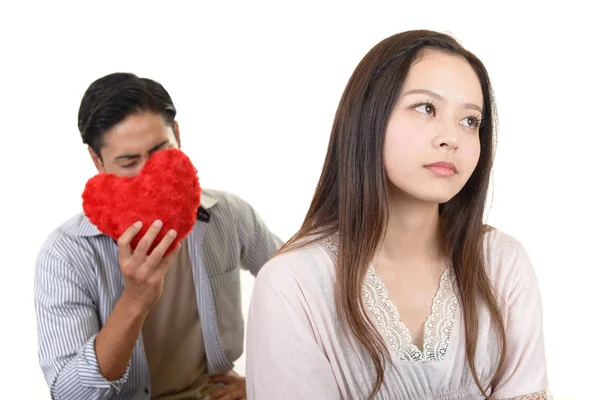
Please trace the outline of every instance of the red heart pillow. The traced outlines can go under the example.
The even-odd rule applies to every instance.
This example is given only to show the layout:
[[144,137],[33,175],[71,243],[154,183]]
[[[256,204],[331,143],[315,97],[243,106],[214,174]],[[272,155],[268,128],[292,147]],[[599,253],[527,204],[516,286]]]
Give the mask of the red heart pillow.
[[117,240],[125,230],[137,221],[142,221],[143,225],[141,230],[131,242],[132,248],[136,246],[152,223],[159,218],[163,223],[163,227],[149,250],[148,255],[171,228],[177,232],[177,237],[167,251],[169,252],[190,233],[195,223],[200,200],[201,190],[197,175],[197,171],[187,156],[178,149],[157,151],[147,162],[136,177],[121,177],[103,172],[89,179],[82,195],[84,212],[93,224],[103,233]]

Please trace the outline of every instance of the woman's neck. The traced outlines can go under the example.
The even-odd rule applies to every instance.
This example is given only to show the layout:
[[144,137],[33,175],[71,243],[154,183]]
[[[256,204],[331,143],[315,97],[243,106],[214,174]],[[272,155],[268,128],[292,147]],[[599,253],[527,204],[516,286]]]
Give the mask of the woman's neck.
[[382,242],[377,250],[376,259],[384,259],[396,265],[420,265],[424,262],[438,264],[442,257],[440,238],[439,204],[423,202],[405,195],[397,195],[390,199],[387,229]]

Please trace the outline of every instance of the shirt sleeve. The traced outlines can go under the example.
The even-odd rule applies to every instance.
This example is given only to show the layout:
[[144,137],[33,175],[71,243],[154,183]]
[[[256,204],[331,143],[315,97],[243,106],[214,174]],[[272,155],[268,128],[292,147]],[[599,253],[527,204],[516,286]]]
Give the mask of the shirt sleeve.
[[506,259],[501,261],[500,267],[507,275],[505,288],[507,292],[502,294],[505,301],[506,358],[500,372],[499,378],[493,390],[492,399],[537,400],[551,399],[548,386],[543,328],[542,306],[538,284],[534,269],[526,252],[522,245],[517,242],[510,246],[512,250],[505,255]]
[[309,399],[314,400],[331,400],[340,399],[340,393],[329,361],[317,342],[311,323],[311,313],[306,303],[305,292],[292,272],[282,264],[282,260],[290,260],[286,253],[269,262],[257,277],[250,308],[248,320],[247,355],[246,364],[248,400],[274,400],[278,399],[299,400]]
[[238,223],[237,228],[241,249],[241,265],[243,269],[249,270],[252,275],[256,276],[262,267],[279,249],[283,244],[281,240],[270,231],[257,212],[246,202],[238,197],[234,197],[238,216]]
[[100,327],[94,300],[85,287],[80,276],[68,262],[50,249],[43,249],[39,255],[36,267],[35,282],[35,307],[37,319],[40,366],[47,382],[53,399],[68,400],[90,399],[90,400],[111,398],[120,392],[129,375],[130,365],[118,380],[108,381],[100,374],[95,349],[95,340]]

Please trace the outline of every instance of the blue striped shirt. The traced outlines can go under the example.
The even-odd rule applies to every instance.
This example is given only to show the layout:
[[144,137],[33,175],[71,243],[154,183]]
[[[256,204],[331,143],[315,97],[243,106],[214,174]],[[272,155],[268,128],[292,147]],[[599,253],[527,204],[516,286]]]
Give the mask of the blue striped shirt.
[[[102,234],[83,214],[79,214],[56,229],[45,242],[38,255],[35,278],[35,305],[37,317],[40,365],[49,386],[52,398],[61,400],[130,399],[150,399],[149,371],[140,333],[125,374],[116,381],[107,381],[100,373],[95,352],[95,338],[115,306],[124,289],[124,283],[118,262],[117,247],[114,240]],[[244,324],[241,309],[240,268],[247,269],[255,276],[263,265],[283,243],[270,232],[257,214],[247,203],[233,194],[204,189],[201,202],[210,215],[208,223],[198,220],[188,238],[197,305],[204,338],[209,375],[222,374],[232,369],[233,363],[243,352]]]

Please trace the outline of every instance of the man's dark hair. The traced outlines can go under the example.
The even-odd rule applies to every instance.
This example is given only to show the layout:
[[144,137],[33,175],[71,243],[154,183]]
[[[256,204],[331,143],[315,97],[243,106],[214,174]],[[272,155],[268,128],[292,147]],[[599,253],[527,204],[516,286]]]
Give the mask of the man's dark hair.
[[130,115],[141,112],[151,112],[161,115],[166,123],[173,126],[176,114],[176,109],[170,96],[161,84],[150,79],[142,78],[130,73],[114,73],[98,79],[92,83],[86,91],[81,102],[78,115],[78,127],[84,144],[89,145],[98,156],[103,145],[103,134]]

